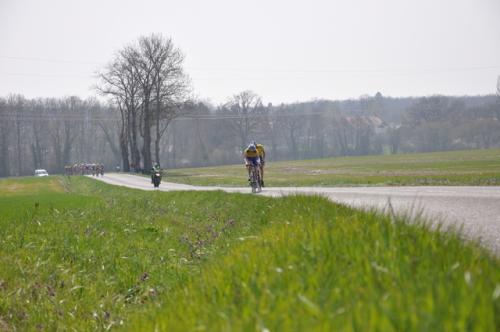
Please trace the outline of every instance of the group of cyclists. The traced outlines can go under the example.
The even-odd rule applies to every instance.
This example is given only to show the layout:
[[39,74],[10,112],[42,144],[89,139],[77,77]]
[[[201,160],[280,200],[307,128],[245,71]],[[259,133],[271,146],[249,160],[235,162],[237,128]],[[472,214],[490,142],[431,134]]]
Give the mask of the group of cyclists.
[[[243,156],[248,173],[248,181],[250,181],[251,168],[252,166],[257,167],[260,176],[261,186],[264,187],[264,170],[266,153],[265,152],[264,146],[253,141],[243,152]],[[104,168],[103,164],[95,163],[80,163],[72,165],[65,166],[65,175],[90,175],[95,176],[104,175]],[[153,175],[161,172],[160,166],[157,162],[151,169],[151,179],[153,183]]]
[[72,175],[86,175],[99,176],[99,175],[103,176],[104,174],[104,165],[99,163],[76,163],[73,165],[68,165],[64,167],[65,171],[65,175],[69,176]]
[[[264,187],[264,174],[265,158],[266,154],[263,144],[258,144],[254,141],[243,151],[243,155],[248,174],[248,181],[250,181],[251,166],[256,166],[260,174],[260,186]],[[104,175],[104,165],[97,163],[81,163],[72,165],[65,166],[65,175],[90,175],[95,176]],[[158,163],[151,168],[151,179],[153,183],[153,174],[162,172]]]

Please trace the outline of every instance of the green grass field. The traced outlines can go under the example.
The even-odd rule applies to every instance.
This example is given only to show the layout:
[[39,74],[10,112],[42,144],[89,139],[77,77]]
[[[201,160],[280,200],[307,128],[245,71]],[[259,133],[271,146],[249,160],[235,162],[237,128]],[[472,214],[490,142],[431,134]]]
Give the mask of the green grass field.
[[[421,185],[500,185],[500,149],[474,150],[377,156],[343,157],[315,160],[276,162],[267,162],[265,177],[267,186],[344,186]],[[176,182],[197,185],[217,185],[240,186],[246,185],[246,171],[243,165],[229,165],[229,166],[166,170],[166,180]]]
[[275,198],[218,192],[147,192],[111,186],[86,178],[49,178],[0,180],[0,330],[99,330],[122,329],[133,331],[251,330],[266,331],[299,330],[436,331],[441,330],[500,331],[500,260],[475,243],[462,241],[455,232],[434,231],[421,222],[409,223],[405,220],[352,209],[317,197],[298,196]]

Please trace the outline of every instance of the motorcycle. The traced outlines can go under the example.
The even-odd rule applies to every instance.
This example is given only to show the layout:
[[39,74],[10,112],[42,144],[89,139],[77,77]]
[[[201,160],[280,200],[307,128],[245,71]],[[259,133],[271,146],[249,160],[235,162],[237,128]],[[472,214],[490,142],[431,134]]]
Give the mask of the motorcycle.
[[161,182],[161,173],[159,171],[155,171],[157,172],[154,172],[153,177],[153,183],[155,188],[158,188]]

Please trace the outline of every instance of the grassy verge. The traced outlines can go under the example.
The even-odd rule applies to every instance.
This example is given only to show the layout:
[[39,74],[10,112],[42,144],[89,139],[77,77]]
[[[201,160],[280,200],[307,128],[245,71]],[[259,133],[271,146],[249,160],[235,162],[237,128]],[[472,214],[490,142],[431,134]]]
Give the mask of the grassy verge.
[[168,294],[164,307],[148,319],[140,318],[129,330],[158,330],[163,331],[204,330],[209,331],[238,330],[279,331],[436,331],[453,330],[498,331],[500,324],[500,275],[499,262],[474,245],[464,245],[454,233],[431,232],[424,223],[410,224],[402,220],[392,221],[388,218],[372,213],[364,213],[331,203],[321,198],[297,196],[281,199],[276,207],[267,213],[270,226],[254,237],[248,237],[226,256],[210,265],[175,292]]
[[[266,185],[271,186],[344,186],[380,185],[500,185],[500,148],[489,150],[475,150],[379,156],[344,157],[302,161],[270,162],[266,165]],[[168,170],[166,178],[169,181],[198,185],[219,185],[240,186],[245,185],[246,174],[243,165],[232,165],[228,166]]]
[[[12,181],[23,184],[34,181],[35,185],[28,185],[16,192],[3,193],[0,197],[0,329],[35,330],[103,330],[119,326],[127,322],[132,313],[145,312],[162,303],[165,295],[173,291],[191,275],[198,273],[207,260],[225,255],[239,237],[255,233],[265,225],[264,212],[260,209],[261,199],[249,199],[244,195],[228,195],[220,192],[190,193],[152,193],[115,187],[80,177],[65,179],[54,177],[50,179],[0,180],[0,189]],[[271,199],[266,199],[268,204],[274,204]],[[242,211],[244,205],[249,211]]]
[[[315,197],[289,197],[277,199],[217,192],[145,192],[109,186],[86,178],[75,177],[68,180],[36,180],[32,188],[0,196],[0,330],[105,330],[120,327],[132,330],[267,330],[499,330],[500,323],[500,262],[474,243],[464,243],[455,234],[431,231],[423,224],[409,224],[372,213],[358,211]],[[41,194],[32,194],[41,188],[49,190]],[[46,181],[55,181],[50,189]]]

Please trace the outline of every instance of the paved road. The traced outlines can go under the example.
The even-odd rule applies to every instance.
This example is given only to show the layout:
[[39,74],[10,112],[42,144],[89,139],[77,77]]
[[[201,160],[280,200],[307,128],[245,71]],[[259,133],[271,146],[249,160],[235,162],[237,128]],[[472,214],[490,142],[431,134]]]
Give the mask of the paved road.
[[[445,225],[463,226],[464,235],[471,238],[479,238],[483,244],[500,256],[500,187],[468,187],[464,186],[448,187],[437,187],[423,186],[421,187],[280,187],[265,188],[260,195],[273,196],[279,196],[297,193],[323,195],[334,201],[357,207],[387,210],[390,204],[396,213],[407,213],[414,215],[421,213],[434,221],[441,221]],[[155,190],[148,178],[126,174],[110,173],[99,179],[110,184],[146,190]],[[193,186],[166,182],[162,182],[158,190],[167,191],[190,190],[222,190],[226,192],[250,193],[250,188],[218,187]]]

